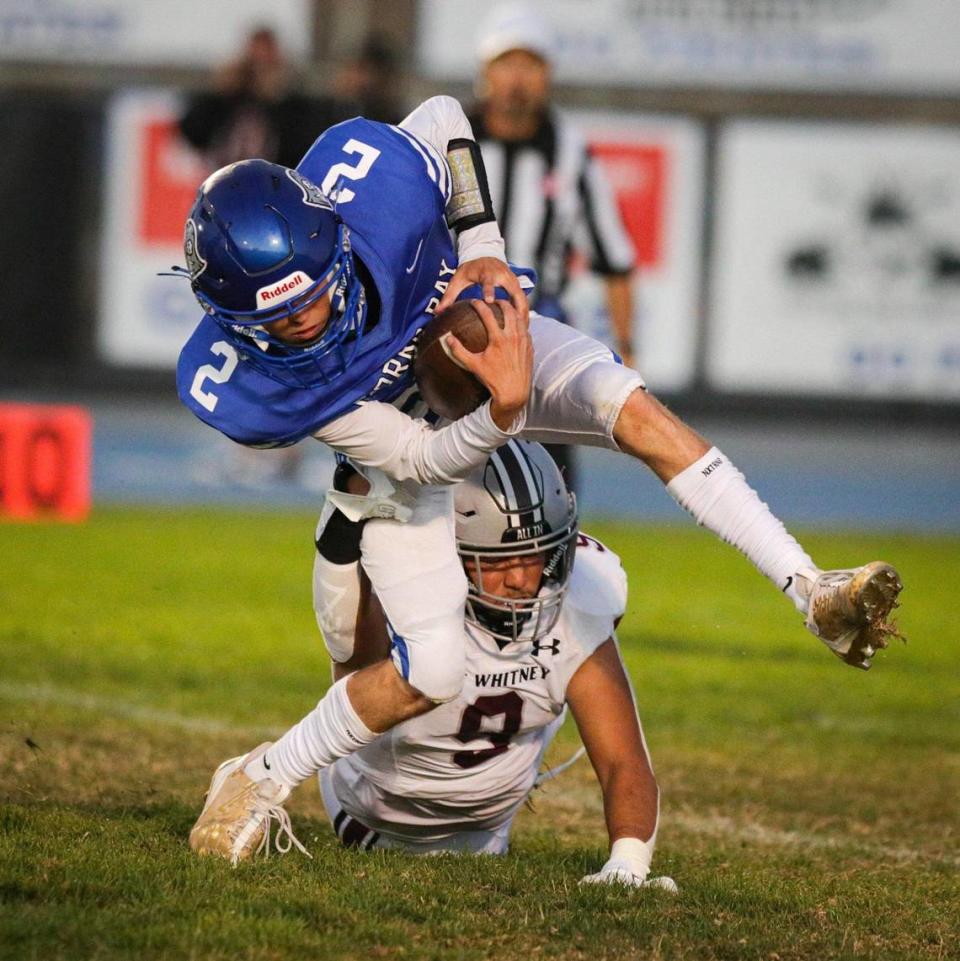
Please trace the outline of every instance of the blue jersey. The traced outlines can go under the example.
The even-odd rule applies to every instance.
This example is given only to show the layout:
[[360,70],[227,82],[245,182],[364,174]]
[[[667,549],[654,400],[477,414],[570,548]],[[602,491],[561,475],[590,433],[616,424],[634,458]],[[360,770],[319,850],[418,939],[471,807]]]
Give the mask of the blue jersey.
[[338,214],[350,230],[352,248],[371,275],[380,305],[379,321],[365,333],[350,370],[327,386],[316,388],[285,386],[244,364],[213,319],[205,316],[181,352],[177,372],[179,397],[199,418],[240,443],[253,446],[280,446],[295,443],[365,401],[394,401],[413,385],[414,338],[431,316],[458,264],[445,218],[445,207],[450,195],[449,170],[435,149],[398,127],[355,118],[329,129],[316,141],[297,169],[335,199]]

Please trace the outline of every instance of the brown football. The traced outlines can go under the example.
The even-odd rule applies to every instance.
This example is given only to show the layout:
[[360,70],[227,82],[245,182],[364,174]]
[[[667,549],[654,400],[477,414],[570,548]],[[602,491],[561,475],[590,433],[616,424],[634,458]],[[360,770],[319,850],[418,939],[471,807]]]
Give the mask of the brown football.
[[[455,420],[476,409],[489,397],[489,393],[476,377],[453,360],[444,343],[444,335],[452,333],[474,354],[484,350],[487,344],[487,332],[482,320],[470,301],[460,301],[435,316],[423,329],[418,340],[414,371],[421,395],[431,410],[450,420]],[[500,327],[504,326],[503,312],[495,302],[491,307]]]

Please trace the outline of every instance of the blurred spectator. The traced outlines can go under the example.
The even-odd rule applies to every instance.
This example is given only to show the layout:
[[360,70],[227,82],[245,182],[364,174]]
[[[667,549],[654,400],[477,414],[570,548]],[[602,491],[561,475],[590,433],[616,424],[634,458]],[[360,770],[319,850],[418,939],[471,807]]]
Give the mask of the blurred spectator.
[[[633,301],[630,281],[636,257],[605,175],[577,130],[550,106],[553,47],[550,28],[532,8],[519,2],[497,7],[482,30],[478,50],[480,69],[478,81],[479,102],[468,115],[482,151],[497,218],[504,235],[509,259],[517,264],[534,266],[539,274],[534,308],[542,314],[567,322],[560,300],[568,280],[572,250],[585,252],[594,271],[604,276],[614,349],[633,367],[632,332]],[[565,472],[568,484],[575,488],[569,447],[552,447],[551,452]]]
[[213,90],[193,96],[180,122],[181,133],[192,146],[204,153],[213,169],[241,159],[258,157],[294,167],[322,130],[339,119],[331,103],[309,97],[299,90],[296,72],[282,50],[274,31],[267,27],[259,27],[251,32],[240,57],[218,69],[213,76]]
[[299,79],[271,28],[260,27],[251,32],[240,57],[215,71],[212,90],[193,96],[180,123],[181,133],[192,146],[205,154],[213,170],[237,160],[258,157],[294,168],[319,134],[332,125],[356,115],[386,122],[398,122],[403,115],[397,94],[397,57],[386,41],[375,34],[368,37],[356,55],[344,64],[334,81],[333,98],[309,97],[299,89]]
[[343,113],[343,119],[353,116],[361,116],[367,119],[387,123],[398,123],[405,115],[399,94],[399,81],[398,58],[395,50],[383,36],[375,33],[368,36],[358,51],[339,71],[334,82],[334,91],[339,108]]

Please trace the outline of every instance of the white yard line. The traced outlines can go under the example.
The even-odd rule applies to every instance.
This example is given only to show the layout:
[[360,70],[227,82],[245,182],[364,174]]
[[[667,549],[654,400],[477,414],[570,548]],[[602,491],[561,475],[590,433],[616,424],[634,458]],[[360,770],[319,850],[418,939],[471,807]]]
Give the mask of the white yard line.
[[665,825],[676,825],[682,830],[709,837],[728,838],[749,843],[779,847],[792,847],[821,850],[859,850],[872,857],[902,862],[910,862],[918,860],[939,861],[949,864],[960,864],[960,857],[918,849],[880,844],[850,835],[828,835],[802,831],[786,831],[768,827],[758,823],[748,823],[718,814],[701,815],[688,810],[670,811],[665,818]]
[[[872,857],[905,863],[922,859],[926,861],[934,860],[960,866],[960,858],[920,849],[893,847],[850,836],[834,836],[809,832],[779,830],[756,823],[747,823],[719,814],[699,814],[688,809],[664,811],[664,828],[675,825],[681,830],[707,837],[723,838],[776,847],[792,847],[822,850],[859,850]],[[274,727],[233,725],[217,719],[183,714],[116,698],[103,697],[47,684],[19,684],[0,681],[0,700],[15,701],[75,708],[101,714],[207,734],[243,737],[250,739],[279,737],[286,729]]]
[[99,696],[46,684],[19,684],[0,681],[0,700],[17,701],[74,708],[117,717],[127,718],[145,723],[178,728],[205,734],[242,736],[252,738],[266,737],[275,738],[284,733],[285,729],[278,727],[233,725],[218,719],[182,714],[178,712],[160,709],[122,699]]

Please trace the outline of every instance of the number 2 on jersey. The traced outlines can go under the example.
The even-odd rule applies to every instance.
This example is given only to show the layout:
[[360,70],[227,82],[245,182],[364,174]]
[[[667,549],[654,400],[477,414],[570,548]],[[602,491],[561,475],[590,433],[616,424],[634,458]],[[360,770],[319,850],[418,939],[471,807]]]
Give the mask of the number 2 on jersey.
[[215,384],[222,384],[227,382],[238,365],[238,356],[235,348],[225,341],[218,341],[213,344],[210,349],[212,353],[222,356],[224,360],[222,366],[218,367],[213,364],[207,364],[202,366],[197,370],[190,389],[190,395],[207,410],[212,413],[218,402],[218,398],[213,392],[203,390],[205,380],[209,380]]
[[[514,690],[500,695],[480,696],[464,710],[457,737],[463,744],[478,739],[486,739],[493,743],[493,747],[474,750],[467,750],[454,753],[453,760],[461,768],[471,768],[506,751],[510,740],[520,730],[523,705],[523,700]],[[503,715],[503,727],[498,731],[482,730],[481,726],[484,718],[493,718]]]
[[354,165],[344,162],[334,164],[328,171],[321,185],[322,190],[335,204],[344,204],[355,198],[355,192],[349,188],[338,185],[342,179],[359,180],[366,177],[381,151],[367,144],[352,138],[344,144],[342,151],[348,154],[359,154],[360,158]]

